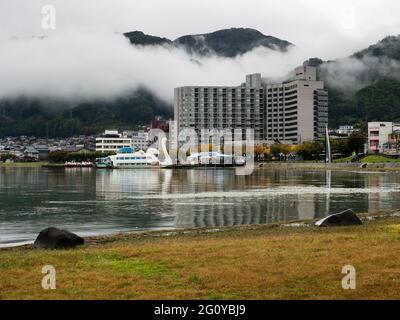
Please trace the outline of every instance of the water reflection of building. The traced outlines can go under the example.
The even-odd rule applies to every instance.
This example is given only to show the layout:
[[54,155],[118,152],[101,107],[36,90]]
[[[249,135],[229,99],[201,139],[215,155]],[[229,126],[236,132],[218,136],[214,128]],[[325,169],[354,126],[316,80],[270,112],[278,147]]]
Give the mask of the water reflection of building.
[[345,207],[354,209],[357,213],[379,211],[398,208],[400,204],[400,175],[391,173],[375,173],[335,171],[331,172],[295,170],[257,170],[252,176],[238,177],[233,170],[114,170],[72,169],[12,168],[2,167],[0,171],[0,215],[2,219],[0,226],[1,241],[33,239],[41,229],[53,225],[86,235],[158,228],[220,226],[273,223],[283,221],[318,218],[334,210]]
[[[235,175],[234,171],[194,169],[195,170],[100,170],[96,172],[96,186],[97,196],[111,201],[107,203],[99,202],[99,206],[105,206],[112,211],[123,211],[129,204],[135,206],[135,212],[152,215],[161,221],[166,217],[176,227],[196,227],[275,223],[283,221],[306,220],[322,217],[335,210],[343,208],[353,208],[356,212],[377,211],[394,206],[393,199],[398,203],[400,199],[397,193],[381,192],[380,187],[395,184],[398,178],[385,174],[362,174],[346,172],[306,172],[290,170],[280,170],[268,172],[257,172],[251,176],[239,177]],[[370,192],[352,193],[354,188],[360,189],[368,188]],[[337,193],[336,188],[347,189],[342,193]],[[300,187],[304,184],[304,192]],[[281,186],[283,191],[279,192]]]
[[126,197],[127,193],[134,195],[138,195],[160,193],[168,192],[170,185],[172,171],[168,170],[156,170],[97,170],[96,175],[96,191],[103,194],[105,199],[114,200]]
[[178,228],[188,227],[230,226],[237,225],[263,224],[287,221],[313,219],[316,215],[316,206],[315,195],[310,194],[302,195],[288,194],[286,195],[278,195],[268,196],[264,198],[243,198],[235,199],[235,197],[218,199],[199,199],[195,202],[177,203],[173,206],[176,216],[175,223]]
[[391,189],[398,186],[398,179],[397,175],[380,173],[370,174],[366,176],[366,187],[371,189],[368,195],[368,213],[375,213],[387,209],[394,209],[400,198],[399,192],[388,192],[392,190],[386,190],[386,191],[382,189],[383,186],[388,189]]

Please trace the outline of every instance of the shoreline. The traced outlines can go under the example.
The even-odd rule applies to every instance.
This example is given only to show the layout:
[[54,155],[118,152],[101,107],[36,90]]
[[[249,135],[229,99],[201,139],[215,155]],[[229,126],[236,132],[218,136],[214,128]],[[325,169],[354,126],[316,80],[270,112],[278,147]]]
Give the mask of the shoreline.
[[[103,235],[83,237],[85,241],[85,246],[102,245],[119,241],[142,240],[151,238],[158,239],[173,237],[198,236],[220,233],[239,232],[248,232],[272,229],[277,228],[317,228],[313,225],[320,219],[314,219],[310,220],[296,220],[264,224],[224,226],[218,226],[199,228],[176,228],[152,230],[140,231],[135,231],[117,232]],[[392,218],[400,218],[400,211],[396,210],[387,210],[372,214],[366,213],[356,214],[363,222],[370,222]],[[0,253],[5,250],[32,249],[34,240],[23,243],[5,247],[0,247]]]
[[[362,163],[334,163],[330,164],[314,162],[304,162],[300,163],[290,162],[268,162],[266,163],[257,163],[256,169],[262,169],[266,170],[271,169],[282,169],[305,170],[345,170],[347,171],[352,170],[356,170],[361,172],[382,171],[400,171],[400,163],[396,162],[386,163],[370,163],[366,164]],[[366,167],[361,167],[364,165]],[[259,166],[262,165],[262,167]]]
[[49,164],[48,162],[19,162],[1,163],[0,161],[0,168],[40,168],[45,166]]
[[[384,172],[385,171],[393,172],[400,171],[400,162],[376,163],[335,163],[329,164],[318,162],[255,162],[255,171],[260,170],[276,169],[282,170],[282,169],[305,170],[356,170],[361,172],[380,171]],[[47,162],[20,163],[16,162],[14,163],[0,163],[0,168],[47,168],[51,169],[55,168],[57,169],[64,168],[64,164],[51,163]],[[188,170],[197,168],[187,167],[180,167],[176,168],[164,168],[169,170],[174,169],[186,169]],[[219,167],[216,169],[225,169],[224,167]],[[210,170],[215,169],[214,167],[209,167]],[[226,169],[235,169],[230,167]]]
[[[210,234],[232,232],[238,231],[243,232],[248,232],[272,229],[301,228],[314,228],[319,229],[313,225],[320,219],[313,219],[311,220],[297,220],[282,222],[263,224],[246,225],[226,226],[218,226],[202,228],[187,228],[143,231],[137,232],[121,232],[107,235],[84,237],[86,243],[90,245],[97,244],[104,244],[111,243],[116,241],[139,240],[150,238],[165,238],[174,237],[197,236],[202,236]],[[386,212],[382,211],[375,214],[362,213],[356,215],[364,222],[371,222],[393,218],[399,218],[400,223],[400,212],[397,210],[389,210]]]
[[[3,280],[0,284],[0,299],[70,299],[75,300],[98,299],[171,299],[203,300],[226,299],[230,300],[291,299],[399,299],[398,247],[400,242],[400,212],[378,214],[374,217],[363,216],[365,222],[359,226],[325,228],[311,227],[310,222],[217,228],[158,231],[135,234],[121,234],[86,238],[86,244],[70,250],[35,250],[30,246],[0,250],[0,268]],[[57,273],[57,290],[43,290],[40,285],[43,277],[41,271],[44,265],[53,265]],[[353,265],[357,270],[357,290],[343,290],[341,283],[343,277],[342,268],[346,265]]]

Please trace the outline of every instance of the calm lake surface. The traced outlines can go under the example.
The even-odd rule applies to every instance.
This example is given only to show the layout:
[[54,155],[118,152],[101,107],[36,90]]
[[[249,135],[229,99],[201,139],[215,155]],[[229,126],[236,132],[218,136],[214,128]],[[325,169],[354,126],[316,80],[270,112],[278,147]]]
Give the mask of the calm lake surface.
[[400,208],[400,173],[378,173],[338,171],[284,170],[258,170],[250,176],[236,176],[233,169],[151,170],[105,170],[83,169],[4,168],[0,170],[0,246],[7,246],[29,242],[35,239],[40,230],[50,226],[65,228],[82,236],[108,234],[123,231],[135,231],[174,228],[216,226],[227,226],[245,224],[259,224],[322,217],[339,208],[352,208],[357,212],[374,212],[384,209]]

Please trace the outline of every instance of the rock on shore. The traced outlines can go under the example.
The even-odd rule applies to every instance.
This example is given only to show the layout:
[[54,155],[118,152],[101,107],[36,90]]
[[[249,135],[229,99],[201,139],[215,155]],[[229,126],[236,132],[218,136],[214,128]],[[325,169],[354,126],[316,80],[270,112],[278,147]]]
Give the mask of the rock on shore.
[[50,227],[41,231],[37,238],[33,244],[34,248],[43,249],[66,249],[75,247],[84,244],[84,239],[80,237],[75,234],[68,231],[52,227]]
[[355,213],[350,209],[346,209],[348,210],[341,210],[322,219],[315,223],[316,226],[323,227],[339,226],[343,226],[362,225],[362,222]]

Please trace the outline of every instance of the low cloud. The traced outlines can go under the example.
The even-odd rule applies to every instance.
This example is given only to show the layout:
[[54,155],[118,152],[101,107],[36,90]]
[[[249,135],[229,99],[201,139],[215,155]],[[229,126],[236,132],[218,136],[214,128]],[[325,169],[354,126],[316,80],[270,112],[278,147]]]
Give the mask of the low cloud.
[[[68,101],[77,101],[99,99],[111,99],[131,92],[140,87],[145,87],[170,104],[173,100],[173,89],[178,86],[193,85],[238,85],[244,81],[246,73],[262,73],[263,77],[281,78],[313,54],[294,47],[285,53],[262,47],[257,48],[243,55],[232,58],[224,58],[213,55],[205,57],[194,56],[179,48],[158,46],[148,47],[132,46],[123,35],[112,33],[75,33],[56,34],[57,36],[17,38],[0,41],[0,99],[21,96],[60,99]],[[321,67],[321,74],[331,88],[350,94],[368,85],[376,79],[385,76],[399,76],[400,64],[390,59],[371,57],[364,57],[363,59],[347,58],[325,63]]]
[[125,94],[143,85],[165,101],[172,102],[174,87],[186,85],[238,85],[243,82],[246,74],[259,72],[268,77],[278,77],[284,75],[307,58],[306,54],[295,48],[285,54],[261,47],[236,58],[223,58],[214,56],[201,57],[190,55],[184,49],[158,46],[148,47],[132,46],[123,35],[102,33],[96,34],[80,34],[74,33],[42,38],[33,37],[4,40],[0,42],[0,98],[20,96],[45,97],[74,100],[111,98]]
[[398,61],[384,57],[363,56],[363,58],[359,59],[352,57],[347,58],[325,63],[321,65],[321,75],[325,80],[327,85],[332,88],[349,95],[351,95],[357,91],[371,84],[375,81],[384,77],[400,78],[400,64]]

